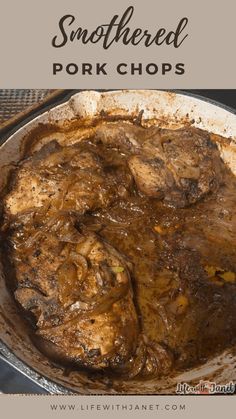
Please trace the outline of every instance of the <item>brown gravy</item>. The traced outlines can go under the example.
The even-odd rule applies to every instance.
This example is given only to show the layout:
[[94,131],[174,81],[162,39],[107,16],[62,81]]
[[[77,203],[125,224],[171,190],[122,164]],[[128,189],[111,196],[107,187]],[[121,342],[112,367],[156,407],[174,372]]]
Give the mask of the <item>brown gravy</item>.
[[[224,183],[217,192],[213,192],[197,203],[186,208],[175,208],[153,198],[146,197],[134,187],[130,196],[116,200],[108,207],[80,216],[79,222],[86,231],[95,231],[101,238],[110,243],[130,261],[134,267],[132,282],[136,307],[143,335],[148,342],[160,343],[171,351],[175,361],[173,366],[177,369],[185,369],[203,362],[210,357],[235,343],[236,339],[236,201],[236,179],[226,167]],[[87,138],[81,147],[101,155],[108,165],[126,168],[126,153],[120,153],[114,148],[108,148],[101,144],[95,144]]]

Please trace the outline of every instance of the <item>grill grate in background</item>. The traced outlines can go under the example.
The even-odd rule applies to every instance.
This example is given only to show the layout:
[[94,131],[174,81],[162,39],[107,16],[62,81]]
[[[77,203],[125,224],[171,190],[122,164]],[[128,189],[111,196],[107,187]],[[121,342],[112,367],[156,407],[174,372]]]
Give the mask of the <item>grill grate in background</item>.
[[0,89],[0,124],[9,119],[13,117],[17,114],[26,110],[26,109],[38,104],[47,98],[47,96],[51,94],[54,90],[46,89]]

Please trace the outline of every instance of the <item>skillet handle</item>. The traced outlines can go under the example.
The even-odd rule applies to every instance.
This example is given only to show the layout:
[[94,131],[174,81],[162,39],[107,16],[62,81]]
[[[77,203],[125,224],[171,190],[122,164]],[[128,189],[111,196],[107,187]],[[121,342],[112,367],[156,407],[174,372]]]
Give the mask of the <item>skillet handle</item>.
[[9,360],[7,360],[0,352],[0,394],[47,394],[47,392],[25,376],[13,365],[12,366]]

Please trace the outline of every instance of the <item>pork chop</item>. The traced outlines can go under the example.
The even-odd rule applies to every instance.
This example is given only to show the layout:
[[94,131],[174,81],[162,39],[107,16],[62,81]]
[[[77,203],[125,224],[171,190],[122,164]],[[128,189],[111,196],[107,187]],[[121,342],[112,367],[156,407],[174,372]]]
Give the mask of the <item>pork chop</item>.
[[53,223],[50,220],[50,230],[48,223],[44,223],[37,234],[32,226],[32,218],[26,223],[13,226],[10,243],[13,250],[12,256],[16,275],[16,283],[15,298],[25,310],[33,315],[37,328],[36,335],[40,337],[40,345],[44,346],[45,350],[54,348],[54,359],[60,353],[65,362],[69,361],[81,366],[97,368],[114,368],[124,364],[135,352],[137,344],[139,329],[136,311],[134,307],[129,265],[125,258],[111,246],[101,240],[94,233],[80,233],[74,226],[74,220],[67,217],[62,217]]
[[168,130],[150,129],[150,137],[145,140],[140,151],[129,158],[129,166],[137,185],[141,192],[148,196],[158,198],[162,198],[171,205],[178,207],[183,207],[195,203],[211,192],[216,191],[222,181],[222,164],[219,151],[217,147],[210,139],[209,134],[193,128],[186,129]]
[[40,209],[44,212],[63,211],[75,211],[81,214],[89,210],[94,210],[107,205],[119,196],[119,192],[124,195],[128,189],[131,182],[131,177],[128,172],[118,177],[116,172],[107,171],[102,159],[92,152],[82,148],[78,145],[67,147],[62,147],[54,141],[53,141],[27,159],[22,161],[14,175],[10,191],[5,199],[5,211],[8,216],[15,216],[25,211],[36,210]]

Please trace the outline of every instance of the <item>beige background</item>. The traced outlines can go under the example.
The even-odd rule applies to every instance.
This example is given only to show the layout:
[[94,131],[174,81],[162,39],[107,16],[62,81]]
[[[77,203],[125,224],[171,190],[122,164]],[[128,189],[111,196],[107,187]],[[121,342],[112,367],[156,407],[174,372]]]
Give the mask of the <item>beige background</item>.
[[[235,30],[236,2],[232,0],[217,1],[211,0],[177,0],[162,1],[156,0],[121,0],[117,1],[105,0],[94,1],[68,0],[43,0],[39,1],[25,0],[18,1],[8,0],[0,0],[1,5],[0,20],[0,43],[1,47],[0,88],[127,88],[236,88]],[[92,29],[103,23],[108,23],[115,13],[122,15],[126,8],[131,5],[135,6],[135,12],[130,25],[133,29],[139,26],[154,33],[162,26],[171,29],[175,28],[180,18],[185,16],[189,18],[189,23],[186,29],[189,35],[180,48],[176,49],[172,46],[151,47],[114,45],[108,50],[103,50],[101,44],[90,45],[82,45],[76,42],[61,48],[56,49],[52,47],[51,41],[58,31],[58,20],[65,14],[74,14],[78,25]],[[118,62],[157,63],[168,62],[172,63],[185,62],[186,74],[181,76],[169,75],[118,76],[115,69]],[[109,76],[83,76],[79,75],[71,76],[62,73],[58,76],[52,76],[52,62],[61,62],[65,64],[71,62],[79,63],[84,62],[108,62]]]
[[[59,419],[82,418],[99,418],[108,419],[112,418],[117,419],[122,417],[139,419],[152,418],[166,419],[171,418],[193,419],[206,418],[222,419],[223,418],[231,419],[235,418],[235,397],[225,396],[183,396],[179,397],[171,396],[73,396],[40,396],[0,395],[1,411],[4,412],[4,417],[11,419],[16,417],[20,419],[30,419],[55,418]],[[149,406],[153,406],[153,410],[134,410],[135,405],[142,406],[142,404]],[[122,411],[121,408],[117,409],[116,405],[133,405],[133,410]],[[109,410],[103,410],[102,406],[107,404],[111,406]],[[50,405],[58,405],[57,411],[51,410]],[[70,410],[69,405],[75,405],[75,410]],[[64,405],[66,409],[60,410],[59,405]],[[179,406],[185,406],[184,410]],[[114,410],[111,409],[113,404]],[[158,405],[158,409],[154,406]],[[100,409],[96,408],[100,405]],[[83,411],[80,407],[83,406]]]

